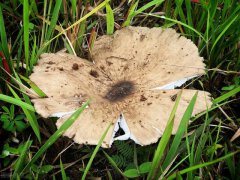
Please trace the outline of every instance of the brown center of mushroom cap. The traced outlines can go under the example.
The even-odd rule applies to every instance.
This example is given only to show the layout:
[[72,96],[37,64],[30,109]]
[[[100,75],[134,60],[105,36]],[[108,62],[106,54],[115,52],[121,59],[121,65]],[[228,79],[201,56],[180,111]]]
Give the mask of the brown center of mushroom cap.
[[107,92],[104,98],[108,99],[109,101],[114,102],[119,101],[130,95],[133,91],[134,90],[134,86],[133,82],[129,81],[121,81],[113,85],[109,91]]

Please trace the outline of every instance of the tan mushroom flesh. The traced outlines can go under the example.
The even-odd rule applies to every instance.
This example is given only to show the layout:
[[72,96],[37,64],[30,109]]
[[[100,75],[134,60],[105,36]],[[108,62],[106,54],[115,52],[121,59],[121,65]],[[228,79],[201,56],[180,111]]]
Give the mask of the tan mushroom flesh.
[[[101,147],[110,147],[113,141],[117,139],[119,140],[132,139],[137,143],[141,145],[147,145],[156,142],[162,135],[167,123],[170,113],[175,102],[175,96],[180,90],[173,87],[181,85],[189,79],[204,74],[204,66],[203,59],[199,57],[197,47],[189,40],[181,36],[172,29],[168,29],[139,27],[128,27],[117,31],[111,36],[102,36],[95,42],[92,54],[93,62],[82,59],[66,53],[47,54],[43,54],[34,68],[34,72],[29,78],[34,82],[47,94],[47,98],[32,99],[36,110],[41,116],[45,118],[54,116],[61,117],[57,122],[57,127],[61,126],[75,110],[79,108],[87,99],[91,99],[89,106],[79,117],[75,122],[64,134],[80,144],[85,144],[96,145],[110,122],[114,124],[108,132]],[[175,118],[173,131],[173,135],[178,128],[181,118],[196,90],[184,89],[182,95],[180,102]],[[194,115],[206,110],[211,104],[209,93],[203,91],[199,91],[193,114]],[[118,137],[114,137],[119,128],[123,129],[125,134]]]

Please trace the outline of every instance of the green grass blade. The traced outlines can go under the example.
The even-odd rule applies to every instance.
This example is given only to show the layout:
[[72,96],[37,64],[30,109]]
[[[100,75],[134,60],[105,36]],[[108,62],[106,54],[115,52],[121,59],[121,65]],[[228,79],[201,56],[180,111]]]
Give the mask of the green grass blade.
[[[39,127],[37,120],[37,118],[34,111],[30,111],[24,108],[22,108],[33,130],[37,137],[39,142],[41,143],[41,138],[40,134]],[[32,103],[29,97],[24,93],[22,93],[22,95],[24,99],[27,104],[32,105]],[[16,78],[15,80],[18,82],[20,83],[18,84],[23,84],[17,73],[16,73],[14,69],[12,70],[14,70],[14,74]],[[10,90],[14,96],[16,98],[20,100],[20,98],[10,86],[8,86]],[[25,92],[25,89],[23,87],[19,86],[22,91]]]
[[63,1],[56,1],[56,3],[54,7],[54,9],[52,13],[52,17],[50,22],[50,26],[49,27],[46,35],[46,39],[44,40],[48,41],[51,37],[53,33],[57,23],[58,19],[59,12],[62,2]]
[[139,0],[131,6],[129,10],[127,18],[122,25],[122,27],[125,27],[130,25],[131,21],[134,16],[135,9],[136,9],[139,2]]
[[[18,48],[17,51],[17,55],[16,59],[17,57],[16,64],[16,69],[15,67],[16,71],[20,72],[19,71],[19,69],[21,65],[20,61],[21,63],[21,55],[23,47],[23,39],[21,34],[21,37],[18,42],[19,42]],[[22,34],[23,32],[23,28],[21,28]]]
[[236,17],[232,19],[233,20],[228,23],[230,24],[227,24],[223,30],[221,32],[217,38],[214,42],[213,46],[212,46],[210,54],[211,54],[212,50],[213,50],[220,39],[229,28],[235,21],[238,17],[240,15],[236,15],[238,16],[234,16]]
[[31,6],[30,4],[31,10],[32,13],[31,13],[33,17],[36,17],[34,16],[39,14],[38,11],[36,1],[32,0],[31,1]]
[[36,64],[37,61],[36,56],[37,48],[36,35],[34,35],[34,38],[32,51],[30,61],[30,72],[32,72],[34,64]]
[[104,154],[110,163],[116,171],[124,177],[123,173],[118,167],[115,161],[104,151],[103,152]]
[[125,27],[125,26],[129,26],[133,18],[137,15],[141,13],[149,8],[153,6],[156,6],[151,10],[153,10],[165,1],[163,0],[154,0],[152,1],[151,1],[143,6],[137,10],[135,12],[136,7],[137,8],[139,1],[138,1],[135,3],[130,7],[128,15],[126,20],[123,24],[122,26]]
[[8,61],[9,64],[10,56],[8,48],[8,44],[6,32],[4,21],[4,18],[2,12],[2,7],[0,4],[0,29],[1,45],[2,49],[7,61]]
[[[22,109],[27,118],[27,119],[35,134],[38,139],[39,142],[41,142],[41,139],[39,127],[36,117],[31,114],[33,112],[31,112],[27,109],[22,107]],[[8,85],[8,87],[11,92],[17,100],[21,100],[19,96],[17,94],[11,87],[11,86]]]
[[[176,6],[175,12],[174,13],[174,17],[178,18],[177,17],[179,14],[180,20],[181,22],[185,24],[186,24],[186,19],[184,11],[182,7],[183,1],[184,0],[175,0]],[[187,33],[190,31],[186,30]]]
[[17,37],[13,43],[12,47],[12,51],[17,50],[15,51],[19,50],[19,45],[20,47],[21,42],[20,42],[23,36],[23,28],[22,26],[20,30],[19,28],[19,31]]
[[158,6],[164,2],[164,0],[154,0],[152,1],[151,1],[137,10],[133,13],[133,16],[135,16],[140,13],[141,13],[151,7],[155,5]]
[[76,55],[76,53],[75,53],[73,48],[69,41],[67,39],[63,39],[64,43],[64,46],[69,54]]
[[[209,37],[210,23],[210,13],[208,9],[207,12],[207,18],[206,29],[204,35],[204,36],[206,39],[206,45],[207,55],[209,55]],[[203,43],[199,45],[199,49],[201,49]],[[201,53],[201,50],[200,51]]]
[[23,108],[25,108],[31,111],[35,111],[34,107],[22,101],[11,97],[6,95],[0,94],[0,100],[3,101],[19,106]]
[[[237,175],[236,171],[237,172],[236,170],[237,168],[235,164],[235,158],[234,157],[226,159],[226,164],[229,170],[231,175],[231,179],[237,179],[236,173]],[[225,155],[226,154],[228,153],[228,148],[226,143],[224,146]]]
[[76,16],[77,4],[77,0],[73,0],[71,1],[72,9],[71,7],[73,19],[76,20],[77,14]]
[[181,97],[182,91],[178,94],[178,96],[175,103],[170,115],[168,122],[163,134],[159,143],[156,151],[154,155],[150,171],[147,178],[149,180],[156,178],[157,171],[159,171],[159,164],[161,159],[162,159],[164,152],[165,149],[168,143],[171,136],[173,127],[175,114]]
[[107,134],[109,130],[112,125],[112,123],[110,123],[103,134],[97,145],[94,150],[92,156],[91,154],[90,160],[89,160],[83,175],[82,178],[82,180],[86,180],[85,179],[89,170],[96,155],[101,145]]
[[45,143],[37,152],[33,157],[31,160],[25,167],[21,173],[25,172],[24,171],[29,169],[33,163],[37,161],[40,156],[58,139],[72,124],[76,121],[79,116],[87,106],[89,103],[89,101],[87,101],[87,102],[83,104],[81,108],[80,108],[64,122],[62,126],[48,139]]
[[114,16],[113,11],[110,5],[109,4],[108,2],[106,5],[106,9],[107,15],[106,13],[107,28],[107,34],[109,35],[113,34],[114,30]]
[[189,120],[192,114],[194,106],[196,102],[197,97],[197,93],[196,93],[191,100],[181,120],[179,127],[173,140],[172,144],[163,164],[163,171],[168,166],[176,155],[178,150],[178,148],[181,142],[181,140],[183,136],[184,132],[186,132],[186,129],[188,125]]
[[[187,22],[189,26],[193,27],[193,23],[192,12],[191,0],[185,0],[185,3],[187,11]],[[189,31],[189,33],[191,36],[194,42],[195,37],[194,39],[194,35],[192,31]]]
[[[40,43],[40,47],[43,45],[44,41],[46,34],[45,36],[46,22],[45,21],[41,22],[44,23],[42,25],[41,36]],[[44,0],[43,5],[43,18],[46,19],[46,14],[47,4],[47,0]]]
[[66,173],[64,167],[62,163],[62,161],[60,158],[60,168],[61,170],[62,180],[67,180],[68,179],[66,175]]
[[[181,175],[197,169],[205,167],[216,163],[224,160],[227,159],[240,152],[240,151],[235,151],[237,152],[230,153],[222,157],[212,161],[205,163],[196,165],[185,169],[177,172],[180,173],[178,174],[182,174]],[[177,174],[178,173],[174,173],[174,174],[168,177],[167,179],[170,180],[175,179]]]
[[29,64],[29,4],[28,0],[24,0],[23,9],[23,19],[24,35],[24,50],[25,56],[26,68],[26,72],[28,75],[29,71],[29,67],[30,69]]
[[150,16],[156,17],[170,21],[175,23],[183,25],[185,27],[186,27],[194,32],[201,37],[204,41],[205,43],[206,41],[206,40],[201,33],[192,27],[186,24],[187,23],[181,23],[183,22],[174,19],[163,16],[156,15],[152,14],[142,13]]
[[86,30],[87,22],[85,19],[79,26],[78,39],[75,44],[75,48],[74,46],[76,53],[81,54],[82,54],[81,48],[82,50],[82,44],[84,40]]
[[44,98],[42,97],[47,97],[47,95],[33,82],[24,76],[23,76],[19,74],[22,80],[23,79],[26,83],[27,82],[29,86],[30,84],[30,86],[34,91],[35,92],[40,96],[38,97]]
[[26,158],[28,149],[29,149],[32,143],[32,141],[28,140],[27,141],[24,145],[22,151],[20,155],[16,161],[16,162],[13,175],[12,175],[11,179],[16,179],[17,175],[19,175],[19,174],[23,167],[24,162]]
[[[168,174],[172,174],[172,172],[176,169],[187,159],[189,155],[186,156],[182,158],[181,159],[178,163],[177,161],[176,164],[168,173]],[[159,178],[159,179],[163,179],[163,178],[167,172],[164,171],[160,177]],[[173,162],[172,163],[173,165]]]
[[240,92],[240,86],[228,92],[213,100],[213,103],[216,104],[217,104],[229,98],[230,97],[231,97],[235,95]]
[[109,170],[107,170],[107,173],[108,177],[107,175],[108,179],[109,180],[113,180],[112,176]]
[[[194,164],[195,166],[194,161],[194,154],[193,150],[197,147],[195,147],[196,141],[196,135],[193,136],[193,140],[192,142],[190,141],[188,136],[185,137],[186,141],[185,140],[187,149],[187,154],[189,155],[188,158],[188,163],[191,168]],[[190,179],[193,179],[193,171],[191,171],[187,173],[187,177]]]

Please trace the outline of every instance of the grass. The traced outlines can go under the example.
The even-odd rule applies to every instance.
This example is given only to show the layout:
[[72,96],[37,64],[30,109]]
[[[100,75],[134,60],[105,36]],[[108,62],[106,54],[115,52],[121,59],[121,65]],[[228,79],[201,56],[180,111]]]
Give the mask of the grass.
[[[0,177],[5,176],[22,179],[27,178],[33,179],[44,178],[56,179],[101,177],[105,179],[127,179],[132,177],[143,179],[220,179],[236,179],[240,176],[239,139],[231,141],[232,137],[240,127],[239,100],[240,88],[239,84],[240,56],[240,30],[239,26],[240,18],[240,3],[236,0],[197,1],[185,0],[166,1],[156,0],[148,1],[144,0],[118,1],[101,0],[91,1],[87,0],[81,1],[59,1],[7,0],[0,3],[0,50],[5,57],[0,58],[0,105],[10,109],[14,104],[15,116],[22,115],[29,121],[23,121],[27,127],[22,131],[10,131],[4,128],[1,120],[0,137]],[[94,44],[95,38],[103,34],[112,34],[118,27],[130,26],[169,27],[176,29],[180,33],[193,41],[197,45],[206,65],[207,75],[195,82],[193,86],[210,92],[214,98],[212,107],[193,118],[190,126],[186,127],[197,97],[194,96],[182,118],[181,124],[175,136],[170,136],[174,113],[174,109],[167,128],[159,142],[145,147],[138,146],[131,141],[121,142],[115,142],[111,149],[100,149],[101,140],[96,147],[71,145],[71,140],[59,137],[74,121],[79,114],[83,111],[87,104],[79,110],[57,131],[55,125],[55,119],[44,120],[36,114],[29,97],[29,88],[33,89],[38,96],[45,97],[44,93],[35,85],[28,78],[37,62],[39,55],[45,52],[56,52],[65,47],[69,52],[86,58],[91,57],[91,48]],[[9,71],[12,77],[5,73]],[[5,112],[0,107],[0,113]]]
[[[171,134],[173,129],[174,119],[175,114],[180,101],[181,95],[181,91],[177,98],[174,106],[169,118],[168,123],[164,132],[158,145],[155,153],[154,154],[150,170],[147,177],[148,180],[151,179],[157,179],[160,177],[161,173],[161,169],[162,169],[161,165],[161,161],[163,158],[166,147],[170,139]],[[184,128],[183,124],[179,129]],[[176,146],[175,146],[174,149],[178,147]],[[196,101],[196,97],[195,95],[195,99]],[[170,154],[173,155],[175,154]],[[176,135],[175,137],[177,137]],[[170,150],[171,152],[171,149]]]

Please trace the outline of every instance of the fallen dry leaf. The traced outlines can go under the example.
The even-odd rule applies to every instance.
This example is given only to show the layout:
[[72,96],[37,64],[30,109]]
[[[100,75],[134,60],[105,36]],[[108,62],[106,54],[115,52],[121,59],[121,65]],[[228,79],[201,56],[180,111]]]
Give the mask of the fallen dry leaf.
[[240,137],[240,128],[239,128],[232,137],[230,141],[232,142],[239,137]]

